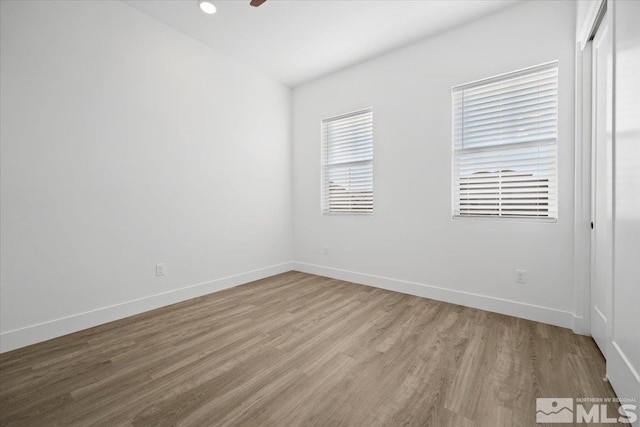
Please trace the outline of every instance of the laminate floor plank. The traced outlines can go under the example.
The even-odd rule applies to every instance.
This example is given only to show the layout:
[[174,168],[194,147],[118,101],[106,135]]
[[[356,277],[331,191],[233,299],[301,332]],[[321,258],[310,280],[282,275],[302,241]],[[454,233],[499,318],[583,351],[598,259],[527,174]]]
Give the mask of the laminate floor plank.
[[[0,355],[0,426],[30,426],[261,426],[534,426],[536,397],[616,397],[608,383],[602,380],[606,365],[593,340],[562,328],[432,300],[298,272],[289,272],[131,317]],[[617,411],[617,405],[611,404],[610,413]]]

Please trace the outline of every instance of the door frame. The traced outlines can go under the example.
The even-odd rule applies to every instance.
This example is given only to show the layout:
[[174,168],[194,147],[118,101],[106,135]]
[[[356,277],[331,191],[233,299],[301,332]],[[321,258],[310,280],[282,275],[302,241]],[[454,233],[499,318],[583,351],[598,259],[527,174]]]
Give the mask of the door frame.
[[[614,189],[613,174],[614,161],[613,142],[613,129],[607,129],[613,122],[613,93],[609,92],[613,77],[613,73],[608,62],[612,54],[612,30],[605,8],[603,17],[599,20],[595,29],[595,36],[589,43],[591,47],[592,66],[591,115],[591,201],[590,244],[591,251],[590,264],[590,296],[591,334],[607,360],[613,329],[613,243],[614,233],[613,210],[613,193]],[[595,45],[602,30],[607,31],[606,39],[599,42],[607,44],[607,70],[605,86],[604,101],[607,106],[605,117],[598,117],[598,109],[602,99],[595,99],[597,87],[603,83],[595,71],[598,66],[595,55]],[[598,267],[604,267],[608,275],[608,283],[602,284],[607,287],[608,301],[598,309],[593,301],[594,289],[596,285]],[[604,206],[595,198],[598,194],[598,174],[604,174],[611,179],[611,184],[604,195],[607,200],[605,212],[598,212],[598,206]],[[602,132],[598,127],[604,124],[607,132],[611,134],[611,141],[604,142],[605,151],[601,153],[603,141],[598,141],[598,136]],[[607,243],[602,247],[597,247],[597,234],[600,227],[604,227]],[[602,317],[605,321],[604,329],[594,327],[594,315]],[[611,143],[611,158],[604,163],[599,156],[608,155],[608,143]],[[598,213],[605,216],[604,221],[598,217]],[[601,254],[596,249],[605,250]],[[598,334],[594,334],[595,330],[599,330]],[[605,164],[604,170],[599,170]],[[604,32],[601,37],[606,37]]]
[[[583,22],[577,36],[575,62],[575,171],[574,194],[574,296],[575,300],[573,326],[572,328],[575,333],[583,335],[591,335],[591,229],[592,202],[591,198],[592,138],[592,40],[609,6],[607,0],[598,0],[590,3]],[[607,19],[611,20],[611,13]]]

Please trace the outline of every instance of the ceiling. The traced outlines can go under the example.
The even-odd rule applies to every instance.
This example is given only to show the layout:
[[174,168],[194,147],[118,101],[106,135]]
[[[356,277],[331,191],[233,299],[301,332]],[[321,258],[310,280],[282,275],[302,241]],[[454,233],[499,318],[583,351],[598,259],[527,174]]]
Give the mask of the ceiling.
[[251,67],[291,87],[360,62],[510,6],[519,0],[369,0],[269,0],[258,8],[249,6],[249,0],[212,0],[218,11],[213,15],[203,14],[196,0],[122,0],[132,7]]

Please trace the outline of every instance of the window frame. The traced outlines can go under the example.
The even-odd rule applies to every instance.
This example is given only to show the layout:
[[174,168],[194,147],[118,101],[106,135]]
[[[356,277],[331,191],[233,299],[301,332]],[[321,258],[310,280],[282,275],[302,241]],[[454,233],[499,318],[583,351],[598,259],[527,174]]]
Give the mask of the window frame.
[[[554,60],[548,62],[476,80],[466,83],[452,86],[450,99],[451,103],[451,197],[451,219],[455,221],[482,221],[538,223],[557,223],[560,216],[559,190],[560,184],[559,168],[560,152],[559,146],[561,124],[560,119],[560,61]],[[554,67],[557,71],[556,80],[557,84],[555,109],[556,123],[556,133],[555,142],[551,144],[541,141],[537,141],[538,146],[555,145],[555,198],[555,216],[527,216],[477,215],[456,215],[456,199],[460,197],[460,188],[456,189],[456,135],[456,119],[455,90],[463,88],[471,88],[494,82],[498,82],[519,74],[523,75],[536,70],[541,70],[548,67]],[[493,151],[499,150],[497,143]],[[484,147],[491,152],[490,147]]]
[[[322,216],[372,216],[375,209],[374,184],[374,121],[373,107],[368,107],[342,114],[325,118],[320,121],[320,138],[321,142],[320,147],[320,210]],[[344,162],[343,165],[355,164],[370,164],[371,174],[371,206],[370,210],[353,210],[335,211],[330,209],[328,195],[329,189],[325,186],[329,184],[327,173],[328,169],[332,166],[337,166],[328,163],[329,148],[325,133],[325,127],[327,123],[364,114],[371,114],[371,154],[370,159],[364,160],[357,160],[350,162]]]

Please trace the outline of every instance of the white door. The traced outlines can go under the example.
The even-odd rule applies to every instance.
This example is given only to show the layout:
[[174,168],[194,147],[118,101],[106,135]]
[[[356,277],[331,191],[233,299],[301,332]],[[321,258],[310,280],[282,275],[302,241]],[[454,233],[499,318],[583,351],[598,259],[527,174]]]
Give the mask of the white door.
[[605,14],[593,40],[592,71],[593,86],[592,91],[592,126],[592,246],[591,305],[591,334],[606,359],[612,308],[612,217],[613,197],[611,117],[612,107],[612,79],[610,34]]

